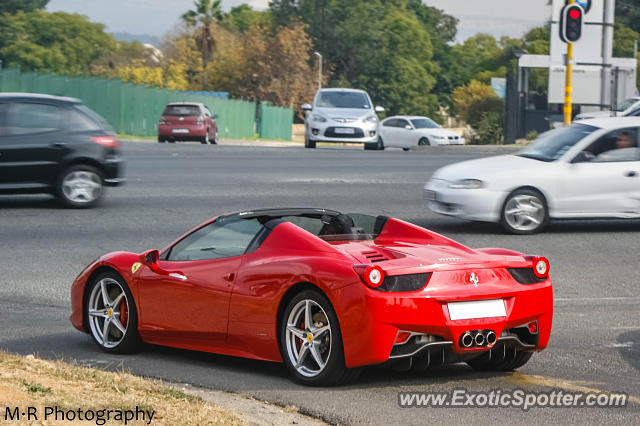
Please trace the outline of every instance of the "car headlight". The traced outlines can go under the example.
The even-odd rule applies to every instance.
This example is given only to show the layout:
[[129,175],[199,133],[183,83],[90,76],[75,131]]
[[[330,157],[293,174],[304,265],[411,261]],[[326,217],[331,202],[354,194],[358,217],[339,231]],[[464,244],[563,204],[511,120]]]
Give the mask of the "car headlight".
[[318,122],[323,123],[327,122],[327,118],[319,114],[313,114],[312,117],[312,121],[314,121]]
[[449,184],[449,188],[456,189],[478,189],[484,187],[484,182],[480,180],[476,179],[465,179],[461,180],[455,181]]
[[377,116],[372,114],[372,115],[367,116],[364,121],[369,122],[376,123],[378,120]]

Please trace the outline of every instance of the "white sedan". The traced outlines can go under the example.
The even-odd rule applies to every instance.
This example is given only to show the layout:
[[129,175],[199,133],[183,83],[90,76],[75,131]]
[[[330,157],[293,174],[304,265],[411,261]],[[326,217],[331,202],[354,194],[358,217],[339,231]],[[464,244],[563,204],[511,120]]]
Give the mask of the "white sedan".
[[616,117],[585,120],[541,134],[537,140],[515,155],[505,155],[462,162],[444,167],[436,171],[424,187],[424,197],[433,212],[471,220],[501,223],[507,231],[519,234],[529,234],[541,230],[550,219],[587,218],[640,218],[640,117]]
[[444,129],[436,123],[427,117],[413,116],[393,116],[387,118],[380,123],[379,128],[379,134],[383,147],[399,147],[408,151],[410,147],[417,146],[440,145],[461,145],[465,143],[464,138],[458,133]]

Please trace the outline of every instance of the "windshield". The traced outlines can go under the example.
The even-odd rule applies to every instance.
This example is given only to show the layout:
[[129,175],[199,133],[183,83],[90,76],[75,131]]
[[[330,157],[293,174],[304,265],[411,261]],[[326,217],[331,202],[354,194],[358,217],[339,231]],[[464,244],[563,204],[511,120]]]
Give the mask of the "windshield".
[[316,103],[316,107],[333,108],[367,109],[371,109],[368,98],[363,92],[343,91],[323,91],[319,93]]
[[616,106],[616,111],[620,112],[625,110],[629,108],[636,103],[640,99],[636,98],[631,98],[625,100],[618,104],[617,108]]
[[576,144],[586,136],[599,129],[593,126],[575,123],[568,126],[551,130],[540,134],[538,138],[528,146],[517,154],[519,156],[549,162],[557,160]]
[[190,105],[170,105],[165,108],[163,115],[172,116],[200,116],[200,110],[198,106]]
[[438,128],[440,127],[439,125],[428,118],[424,118],[422,119],[412,119],[411,121],[413,125],[416,129]]

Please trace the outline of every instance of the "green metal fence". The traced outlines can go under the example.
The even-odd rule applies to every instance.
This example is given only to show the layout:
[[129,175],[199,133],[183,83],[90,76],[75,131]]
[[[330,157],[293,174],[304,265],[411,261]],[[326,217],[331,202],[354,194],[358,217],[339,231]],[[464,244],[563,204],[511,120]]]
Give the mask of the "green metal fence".
[[259,136],[264,139],[272,139],[291,140],[292,136],[293,114],[291,108],[284,108],[271,105],[269,102],[261,102],[259,106],[258,129]]
[[232,100],[191,93],[154,88],[126,83],[118,80],[89,77],[68,77],[34,72],[22,73],[17,69],[0,69],[0,92],[20,92],[39,93],[79,98],[88,106],[104,117],[113,127],[116,132],[138,136],[153,136],[157,134],[157,122],[166,104],[170,102],[201,102],[208,106],[211,111],[219,116],[217,120],[220,138],[249,138],[256,134],[265,139],[281,139],[290,140],[293,115],[292,109],[275,107],[264,102],[260,102],[257,116],[255,103],[239,100]]

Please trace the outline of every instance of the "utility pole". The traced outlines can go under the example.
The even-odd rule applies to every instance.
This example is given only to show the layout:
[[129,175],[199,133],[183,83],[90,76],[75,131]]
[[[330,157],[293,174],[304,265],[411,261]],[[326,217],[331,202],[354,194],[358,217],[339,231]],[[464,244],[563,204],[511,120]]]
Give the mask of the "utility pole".
[[612,51],[615,7],[615,0],[604,0],[604,15],[602,55],[601,89],[601,108],[605,105],[610,105],[612,97],[611,88]]
[[[567,43],[566,60],[565,85],[564,108],[564,124],[567,125],[571,123],[572,115],[572,82],[573,60],[573,45],[572,41]],[[569,0],[568,3],[570,5],[576,2],[573,0]]]
[[316,51],[315,50],[314,55],[318,57],[319,61],[318,72],[318,89],[321,89],[322,87],[322,75],[323,57],[320,53]]

